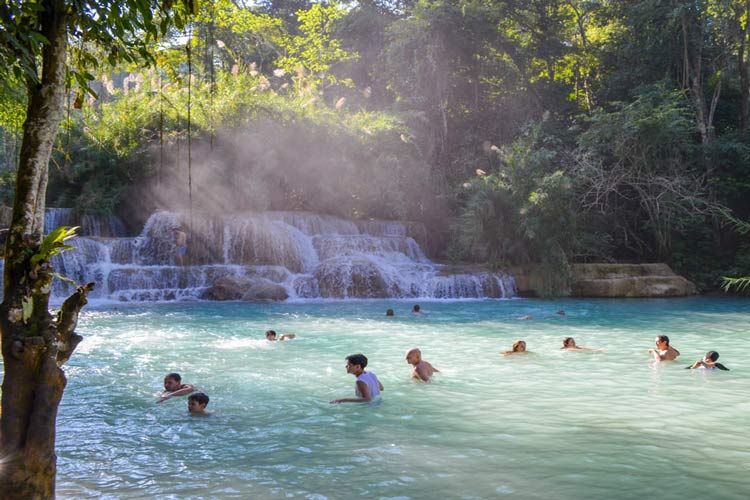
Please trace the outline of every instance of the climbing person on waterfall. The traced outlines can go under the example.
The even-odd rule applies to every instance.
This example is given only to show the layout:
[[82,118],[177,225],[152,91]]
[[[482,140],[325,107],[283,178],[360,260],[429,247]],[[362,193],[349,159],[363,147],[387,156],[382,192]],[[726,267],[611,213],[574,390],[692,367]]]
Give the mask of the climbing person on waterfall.
[[187,236],[186,232],[179,227],[173,229],[174,241],[175,248],[174,255],[174,260],[176,265],[183,266],[186,264],[187,258]]

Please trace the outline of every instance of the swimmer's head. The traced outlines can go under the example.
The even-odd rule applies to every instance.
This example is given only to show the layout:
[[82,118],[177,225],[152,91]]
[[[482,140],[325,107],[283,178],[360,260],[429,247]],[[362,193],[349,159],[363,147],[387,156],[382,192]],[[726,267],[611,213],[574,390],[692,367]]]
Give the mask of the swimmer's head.
[[181,378],[180,374],[176,373],[170,373],[164,377],[164,387],[166,391],[172,392],[178,390],[181,386]]
[[715,351],[708,351],[704,356],[704,360],[712,362],[716,362],[719,358],[719,353]]
[[668,347],[669,347],[669,340],[668,336],[664,335],[660,335],[656,337],[655,342],[657,345],[664,344]]
[[187,403],[188,405],[188,411],[191,413],[204,413],[206,407],[209,402],[209,397],[205,393],[200,392],[189,395]]
[[270,341],[276,340],[276,336],[277,336],[276,332],[273,330],[269,330],[265,332],[265,336],[267,340],[272,340]]
[[360,366],[362,370],[367,366],[368,362],[367,357],[362,354],[354,354],[346,357],[347,363],[347,372],[350,372],[350,368],[357,366]]
[[526,350],[526,342],[522,340],[516,340],[512,345],[512,352],[525,352]]
[[419,305],[417,304],[416,303],[413,307],[412,312],[416,313],[420,312],[421,309]]
[[574,347],[576,346],[575,341],[573,337],[567,337],[563,339],[563,348]]
[[408,363],[414,365],[418,364],[421,360],[421,352],[419,348],[414,347],[410,349],[406,352],[405,358]]
[[388,308],[386,312],[386,316],[394,316],[394,312],[393,309]]

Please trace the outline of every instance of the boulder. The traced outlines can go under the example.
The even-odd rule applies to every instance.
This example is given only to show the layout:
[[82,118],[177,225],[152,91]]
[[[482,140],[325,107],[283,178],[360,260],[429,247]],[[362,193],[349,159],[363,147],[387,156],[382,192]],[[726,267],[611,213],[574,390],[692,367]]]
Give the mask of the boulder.
[[281,285],[265,279],[260,279],[254,280],[252,284],[242,296],[241,299],[245,301],[279,301],[288,299],[288,294],[285,288]]
[[215,300],[219,301],[230,300],[241,300],[253,283],[249,278],[234,275],[230,275],[219,278],[203,293],[201,298],[208,300]]

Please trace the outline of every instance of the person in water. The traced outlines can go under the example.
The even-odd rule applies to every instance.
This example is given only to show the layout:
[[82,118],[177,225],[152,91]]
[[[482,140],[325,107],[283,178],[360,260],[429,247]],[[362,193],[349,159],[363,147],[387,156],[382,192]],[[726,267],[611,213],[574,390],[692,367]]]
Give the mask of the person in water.
[[512,345],[512,350],[501,353],[502,356],[509,356],[515,354],[525,354],[530,352],[526,350],[526,342],[522,340],[516,340]]
[[181,396],[189,394],[195,391],[194,385],[188,384],[182,384],[180,374],[176,373],[169,373],[164,379],[164,392],[156,403],[160,403],[176,396]]
[[563,345],[561,348],[562,350],[579,351],[602,352],[605,350],[601,349],[592,348],[581,346],[576,345],[575,339],[572,337],[567,337],[563,339]]
[[296,338],[296,334],[292,333],[288,333],[282,334],[277,340],[277,333],[273,330],[269,330],[265,332],[266,340],[270,341],[274,341],[279,340],[279,341],[290,340]]
[[698,360],[692,365],[685,368],[690,369],[702,369],[713,370],[717,369],[726,371],[730,370],[722,364],[717,362],[719,357],[719,353],[715,351],[708,351],[704,356],[702,360]]
[[407,351],[405,358],[407,362],[414,367],[412,374],[412,378],[418,378],[427,383],[429,380],[438,370],[432,366],[429,362],[421,359],[421,350],[415,347]]
[[394,312],[393,309],[389,308],[388,310],[387,308],[385,315],[390,317],[394,316]]
[[670,345],[668,336],[664,335],[660,335],[655,338],[656,349],[649,349],[648,352],[653,355],[655,361],[673,361],[680,355],[679,351]]
[[347,362],[346,367],[346,371],[356,377],[355,390],[355,398],[347,398],[337,399],[330,401],[331,404],[346,403],[366,403],[378,398],[381,392],[385,389],[374,373],[364,371],[368,363],[368,359],[362,354],[353,354],[345,358]]
[[201,392],[197,392],[190,395],[187,402],[188,406],[188,412],[192,414],[201,415],[206,415],[205,409],[209,402],[209,398],[206,394]]
[[416,304],[413,307],[411,312],[414,314],[423,314],[421,310],[421,309],[420,305]]

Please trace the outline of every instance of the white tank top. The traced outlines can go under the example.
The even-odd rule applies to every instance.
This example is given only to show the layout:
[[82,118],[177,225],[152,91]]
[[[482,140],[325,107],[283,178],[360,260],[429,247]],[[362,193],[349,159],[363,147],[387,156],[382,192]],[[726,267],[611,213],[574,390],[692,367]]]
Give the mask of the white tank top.
[[[357,382],[361,381],[365,383],[368,387],[370,392],[371,399],[375,399],[380,396],[379,382],[376,375],[371,372],[365,372],[357,377]],[[356,385],[355,386],[355,392],[357,397],[363,397]]]

